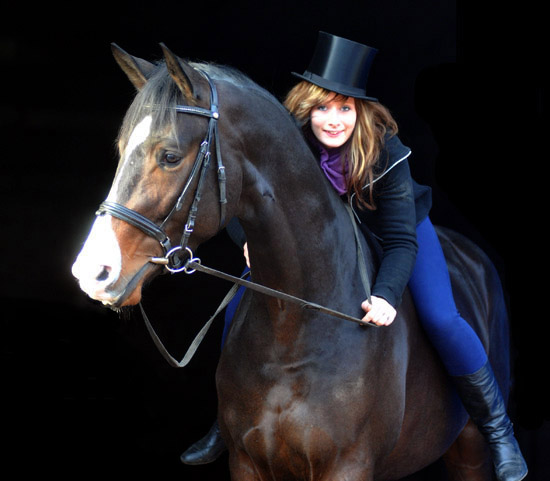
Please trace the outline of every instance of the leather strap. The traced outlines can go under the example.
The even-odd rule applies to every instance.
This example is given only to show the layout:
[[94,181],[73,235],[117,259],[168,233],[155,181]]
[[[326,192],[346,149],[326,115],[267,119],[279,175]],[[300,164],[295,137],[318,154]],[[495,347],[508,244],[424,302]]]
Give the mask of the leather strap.
[[187,264],[189,268],[220,278],[251,289],[266,295],[270,296],[299,305],[301,308],[313,310],[323,313],[345,320],[357,323],[363,326],[378,327],[374,324],[365,322],[361,319],[320,305],[259,284],[239,278],[217,270],[207,267],[196,261],[192,261]]
[[360,234],[356,223],[354,214],[351,207],[347,204],[345,204],[346,210],[350,218],[354,231],[354,236],[356,241],[357,255],[358,264],[361,278],[362,282],[368,301],[371,302],[371,295],[370,284],[367,270],[366,266],[364,253],[362,247]]
[[[331,316],[356,323],[364,327],[380,327],[375,324],[366,322],[360,319],[338,311],[328,308],[244,279],[248,272],[240,278],[202,265],[200,259],[191,256],[186,263],[183,271],[190,274],[197,271],[235,283],[216,310],[194,339],[182,360],[178,361],[169,353],[156,333],[147,316],[141,302],[139,305],[146,327],[159,351],[171,366],[178,368],[184,367],[189,363],[212,324],[214,320],[236,295],[239,285],[273,297],[299,305],[303,309],[308,309],[327,314]],[[357,227],[353,213],[350,207],[346,206],[353,226],[357,249],[357,256],[362,281],[367,297],[370,302],[370,285],[363,252]]]
[[107,213],[136,227],[157,240],[167,252],[171,249],[170,240],[163,230],[154,223],[144,216],[135,211],[115,202],[107,201],[107,200],[101,203],[96,213],[97,216]]
[[238,285],[236,283],[225,297],[215,312],[195,337],[181,361],[177,361],[167,350],[158,336],[150,322],[141,303],[139,305],[146,327],[154,343],[163,357],[172,367],[179,368],[185,367],[189,363],[206,334],[210,328],[214,320],[219,314],[229,303],[235,295],[238,289]]
[[214,320],[230,302],[236,294],[239,286],[243,286],[264,294],[299,305],[301,308],[313,310],[333,316],[338,318],[356,323],[364,327],[380,327],[371,323],[365,322],[358,318],[334,310],[261,285],[208,267],[204,266],[198,260],[192,260],[187,263],[187,267],[234,283],[234,284],[214,313],[193,340],[182,360],[178,361],[169,353],[156,333],[141,303],[139,305],[146,327],[151,336],[154,343],[163,357],[172,367],[179,368],[185,367],[189,363],[203,339],[210,328]]

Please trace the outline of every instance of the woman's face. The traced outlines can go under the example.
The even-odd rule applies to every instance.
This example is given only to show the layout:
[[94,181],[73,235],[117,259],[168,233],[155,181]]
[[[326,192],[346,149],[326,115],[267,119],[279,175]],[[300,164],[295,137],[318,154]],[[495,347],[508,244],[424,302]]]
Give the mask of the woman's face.
[[342,146],[351,136],[355,127],[357,115],[354,98],[335,94],[324,103],[312,108],[310,115],[312,133],[326,148],[336,148]]

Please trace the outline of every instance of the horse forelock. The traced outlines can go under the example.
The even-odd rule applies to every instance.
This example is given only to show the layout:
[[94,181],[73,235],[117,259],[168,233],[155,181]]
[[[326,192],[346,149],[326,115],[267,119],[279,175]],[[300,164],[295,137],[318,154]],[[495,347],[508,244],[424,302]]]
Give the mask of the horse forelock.
[[173,109],[174,106],[185,101],[181,93],[169,75],[164,64],[159,64],[157,68],[143,88],[138,92],[126,113],[119,132],[118,141],[120,146],[125,146],[136,127],[142,121],[144,117],[150,115],[152,118],[151,133],[157,132],[169,125],[174,124],[177,112]]

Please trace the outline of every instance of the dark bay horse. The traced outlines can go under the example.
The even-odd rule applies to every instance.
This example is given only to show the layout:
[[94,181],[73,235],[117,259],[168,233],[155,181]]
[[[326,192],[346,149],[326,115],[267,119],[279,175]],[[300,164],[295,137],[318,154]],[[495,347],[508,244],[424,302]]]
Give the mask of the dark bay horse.
[[[361,280],[353,227],[344,203],[330,187],[291,116],[272,96],[242,75],[226,67],[182,61],[163,46],[165,61],[154,64],[129,55],[114,45],[115,58],[139,91],[122,124],[119,142],[120,160],[112,188],[72,269],[85,293],[111,307],[138,304],[143,284],[163,270],[162,261],[177,272],[200,244],[218,233],[235,216],[246,232],[254,282],[360,318],[365,292]],[[247,289],[221,355],[216,377],[219,400],[219,421],[229,452],[231,478],[237,481],[298,480],[335,481],[396,480],[422,469],[445,455],[450,473],[463,479],[487,479],[483,439],[472,426],[417,321],[410,295],[406,292],[396,320],[389,328],[364,327]],[[472,320],[488,352],[504,393],[509,387],[507,315],[498,276],[486,256],[470,242],[453,232],[439,231],[450,269],[456,301],[464,318]],[[374,256],[361,235],[370,280],[375,277]],[[174,247],[171,238],[183,241]]]

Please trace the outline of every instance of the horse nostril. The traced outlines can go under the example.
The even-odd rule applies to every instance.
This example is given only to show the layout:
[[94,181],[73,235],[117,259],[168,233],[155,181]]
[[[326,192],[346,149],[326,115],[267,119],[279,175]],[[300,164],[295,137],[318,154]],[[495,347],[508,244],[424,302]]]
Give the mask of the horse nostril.
[[111,268],[108,266],[102,266],[102,270],[98,276],[96,277],[96,281],[100,281],[98,282],[104,281],[108,278],[111,271]]

